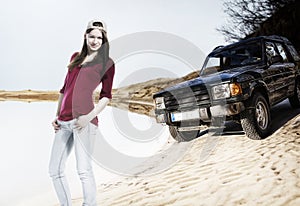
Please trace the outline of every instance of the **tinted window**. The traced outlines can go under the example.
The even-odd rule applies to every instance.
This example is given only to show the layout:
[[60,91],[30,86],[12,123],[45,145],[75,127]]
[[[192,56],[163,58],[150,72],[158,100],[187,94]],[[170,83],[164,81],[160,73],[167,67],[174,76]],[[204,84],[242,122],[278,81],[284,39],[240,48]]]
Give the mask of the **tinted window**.
[[282,58],[284,62],[288,62],[288,60],[286,52],[282,44],[280,43],[276,43],[276,44],[278,51]]
[[249,43],[230,48],[224,49],[219,52],[212,55],[209,55],[201,71],[201,75],[206,75],[211,74],[241,66],[260,63],[262,60],[262,49],[261,42],[251,42]]
[[271,42],[266,42],[265,47],[266,53],[268,60],[272,59],[270,58],[275,56],[278,55],[279,55],[276,50],[275,45]]

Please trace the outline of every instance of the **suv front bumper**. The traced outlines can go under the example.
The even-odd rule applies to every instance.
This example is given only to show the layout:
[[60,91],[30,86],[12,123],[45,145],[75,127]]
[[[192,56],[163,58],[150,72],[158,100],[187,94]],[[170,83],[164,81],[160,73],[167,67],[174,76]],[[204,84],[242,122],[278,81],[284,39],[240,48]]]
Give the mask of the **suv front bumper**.
[[235,103],[228,104],[222,105],[217,105],[210,107],[210,110],[212,117],[227,116],[232,116],[238,114],[245,109],[244,104],[241,102],[237,102]]
[[212,117],[232,116],[238,114],[245,109],[244,104],[241,102],[234,102],[236,103],[232,103],[223,105],[218,105],[212,106],[208,108],[200,108],[189,111],[181,112],[174,112],[170,113],[165,111],[166,110],[155,110],[155,115],[157,124],[158,123],[172,125],[182,121],[189,121],[200,120],[204,122],[210,122]]

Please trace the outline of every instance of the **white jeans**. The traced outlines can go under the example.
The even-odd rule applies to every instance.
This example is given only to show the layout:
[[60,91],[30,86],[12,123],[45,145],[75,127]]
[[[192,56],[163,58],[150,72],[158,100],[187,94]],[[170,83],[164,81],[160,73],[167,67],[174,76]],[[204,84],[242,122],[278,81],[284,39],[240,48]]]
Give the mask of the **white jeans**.
[[75,150],[76,159],[77,167],[77,171],[81,181],[82,185],[84,199],[83,206],[96,206],[96,186],[92,168],[91,159],[89,154],[93,154],[92,153],[93,142],[91,142],[95,136],[97,127],[91,123],[86,127],[79,132],[77,129],[74,129],[74,124],[76,121],[76,119],[69,121],[57,121],[60,125],[60,130],[56,133],[52,149],[49,167],[49,174],[53,181],[54,187],[61,205],[62,206],[71,206],[72,204],[71,197],[67,181],[64,172],[66,160],[70,153],[74,144]]

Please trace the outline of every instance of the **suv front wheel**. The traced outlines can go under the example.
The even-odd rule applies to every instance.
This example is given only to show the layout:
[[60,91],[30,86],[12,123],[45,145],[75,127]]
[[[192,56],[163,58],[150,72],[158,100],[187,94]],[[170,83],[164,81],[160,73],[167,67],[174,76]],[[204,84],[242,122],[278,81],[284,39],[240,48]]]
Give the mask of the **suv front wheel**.
[[200,133],[200,130],[184,131],[179,131],[177,127],[175,126],[169,126],[169,130],[172,137],[178,142],[183,142],[190,141],[198,137]]
[[244,110],[241,114],[241,124],[246,136],[252,139],[258,140],[267,137],[270,131],[270,125],[271,121],[269,104],[267,102],[265,98],[262,94],[258,93],[255,93],[250,101],[249,109],[248,107],[245,111]]

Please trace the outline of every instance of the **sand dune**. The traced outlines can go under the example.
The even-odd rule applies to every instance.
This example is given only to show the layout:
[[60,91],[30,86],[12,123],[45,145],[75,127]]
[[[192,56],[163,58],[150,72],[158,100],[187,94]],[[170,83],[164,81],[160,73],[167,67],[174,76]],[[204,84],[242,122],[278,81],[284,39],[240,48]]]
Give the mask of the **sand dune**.
[[[296,206],[300,204],[300,115],[298,115],[283,126],[272,135],[266,139],[261,141],[254,141],[247,138],[243,135],[212,136],[207,134],[189,143],[178,143],[170,141],[169,146],[176,149],[183,144],[187,144],[188,149],[184,156],[174,165],[167,170],[153,175],[149,175],[154,168],[159,166],[164,163],[165,156],[163,155],[159,158],[146,162],[141,166],[140,171],[144,171],[133,177],[129,177],[122,179],[118,182],[114,182],[110,184],[102,185],[98,186],[98,201],[100,205],[110,206],[129,205],[135,205],[139,206],[144,205],[175,205],[179,206],[204,205],[273,205],[285,205]],[[75,206],[81,205],[82,199],[73,200]]]
[[[215,136],[208,133],[189,143],[178,143],[173,141],[171,137],[169,142],[159,154],[145,162],[137,168],[133,168],[135,176],[124,178],[112,183],[99,185],[98,190],[98,204],[107,206],[132,205],[140,206],[145,205],[157,206],[172,205],[178,206],[209,205],[267,205],[282,205],[299,206],[300,204],[300,110],[292,110],[287,100],[281,104],[272,109],[272,116],[273,120],[272,127],[273,134],[265,140],[257,141],[251,140],[241,133],[230,135]],[[143,101],[150,102],[149,94],[155,90],[150,87],[142,88],[140,86],[118,91],[126,96],[124,91],[128,91],[129,101],[124,102],[124,110],[128,106],[134,112],[151,115],[150,111],[135,104],[134,101]],[[178,158],[172,161],[177,163],[166,169],[169,158]],[[74,199],[74,205],[78,206],[82,204],[82,199]],[[183,157],[174,155],[174,151],[182,151]],[[166,153],[167,148],[171,150]]]

